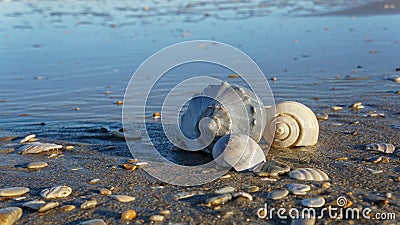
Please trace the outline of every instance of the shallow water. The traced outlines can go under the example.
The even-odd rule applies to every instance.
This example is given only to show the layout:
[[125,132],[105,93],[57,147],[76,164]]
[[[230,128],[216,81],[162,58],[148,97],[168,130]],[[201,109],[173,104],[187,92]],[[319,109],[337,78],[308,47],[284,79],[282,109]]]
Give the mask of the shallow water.
[[[318,16],[314,15],[366,4],[368,1],[331,1],[327,4],[319,1],[271,1],[176,1],[160,2],[154,1],[143,3],[128,1],[87,1],[83,2],[67,1],[43,1],[39,2],[21,1],[0,1],[0,28],[0,68],[0,98],[7,101],[0,103],[0,119],[6,127],[17,122],[86,121],[106,123],[121,121],[121,107],[114,103],[123,99],[125,89],[135,69],[148,57],[160,49],[181,41],[204,39],[214,40],[227,43],[247,53],[259,66],[268,78],[277,77],[279,81],[269,82],[277,102],[287,100],[301,101],[315,109],[322,109],[329,104],[349,104],[362,96],[369,95],[371,100],[384,98],[399,88],[398,84],[384,79],[396,75],[395,69],[399,66],[397,58],[400,53],[400,30],[397,23],[400,15],[374,15],[361,17],[341,16]],[[200,75],[212,76],[226,81],[243,84],[240,80],[227,78],[232,72],[226,69],[205,64],[182,66],[167,73],[150,97],[148,112],[160,111],[160,104],[170,88],[181,80]],[[181,95],[183,99],[201,90],[189,89]],[[138,78],[137,82],[147,82],[145,78]],[[364,77],[365,79],[355,80],[347,78]],[[112,94],[106,95],[107,90]]]

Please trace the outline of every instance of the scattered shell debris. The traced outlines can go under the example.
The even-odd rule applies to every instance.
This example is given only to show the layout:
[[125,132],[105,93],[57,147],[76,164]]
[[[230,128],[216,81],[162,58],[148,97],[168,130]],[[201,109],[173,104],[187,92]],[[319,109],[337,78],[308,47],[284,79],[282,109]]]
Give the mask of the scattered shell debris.
[[21,154],[36,154],[53,150],[62,149],[63,147],[64,146],[60,145],[48,143],[33,142],[19,148],[18,150],[19,150]]
[[70,187],[66,186],[56,186],[54,187],[42,190],[40,194],[43,198],[47,199],[62,198],[69,196],[72,192],[72,190]]

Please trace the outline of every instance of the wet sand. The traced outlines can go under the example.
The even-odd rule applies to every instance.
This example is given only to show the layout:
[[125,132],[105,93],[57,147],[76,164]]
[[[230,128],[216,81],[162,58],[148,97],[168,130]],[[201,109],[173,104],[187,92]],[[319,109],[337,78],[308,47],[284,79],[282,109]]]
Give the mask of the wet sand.
[[[0,149],[17,148],[21,146],[14,141],[8,141],[6,137],[36,134],[40,141],[75,146],[74,150],[61,152],[63,156],[48,158],[49,154],[21,155],[14,152],[0,155],[0,187],[28,186],[31,190],[22,201],[0,198],[0,207],[19,206],[29,200],[40,199],[40,190],[58,185],[69,185],[73,191],[69,197],[55,200],[63,205],[70,204],[77,206],[72,212],[63,212],[58,208],[42,214],[24,209],[23,218],[15,224],[74,224],[91,219],[101,218],[109,224],[120,224],[121,213],[127,209],[135,209],[138,215],[132,224],[149,224],[151,215],[158,214],[160,210],[169,209],[171,213],[162,224],[288,224],[292,221],[275,218],[268,220],[257,219],[257,210],[267,203],[270,207],[301,208],[301,200],[306,197],[323,196],[329,205],[341,195],[354,202],[352,207],[371,208],[374,213],[396,213],[396,220],[339,219],[333,220],[328,218],[318,219],[316,224],[399,224],[400,214],[400,129],[400,96],[394,92],[400,89],[400,85],[386,78],[400,76],[394,69],[400,66],[391,56],[399,53],[398,37],[384,37],[380,39],[371,37],[373,43],[387,43],[383,45],[355,45],[365,58],[360,68],[350,59],[352,67],[340,60],[327,62],[317,66],[318,56],[309,57],[298,55],[291,56],[299,59],[282,61],[279,67],[273,68],[267,76],[277,76],[278,80],[270,84],[276,96],[276,101],[292,100],[304,103],[316,113],[328,113],[330,118],[326,121],[320,121],[320,134],[317,146],[288,149],[270,149],[266,157],[287,163],[292,169],[304,167],[319,168],[330,176],[331,188],[322,189],[322,182],[296,181],[283,174],[277,181],[266,181],[250,173],[229,172],[230,178],[220,179],[204,185],[191,187],[180,187],[158,181],[139,168],[133,171],[124,170],[121,165],[132,158],[124,140],[113,137],[109,131],[122,128],[119,121],[120,109],[114,103],[122,94],[122,90],[112,90],[118,93],[117,97],[99,102],[112,109],[105,112],[119,114],[105,119],[85,122],[85,116],[76,112],[67,116],[72,120],[47,120],[39,109],[29,111],[29,116],[16,116],[15,112],[21,113],[25,110],[18,98],[7,94],[11,106],[3,105],[2,124],[0,131]],[[251,185],[260,186],[260,191],[252,194],[254,201],[239,198],[222,205],[219,210],[201,205],[215,190],[230,185],[240,191]],[[281,200],[271,200],[267,198],[268,191],[284,187],[288,183],[312,184],[312,190],[304,197],[291,195]],[[385,154],[365,150],[365,146],[371,143],[390,143],[398,147],[393,154]],[[99,193],[99,188],[115,188],[112,193],[134,196],[136,200],[129,203],[121,203]],[[195,163],[189,152],[171,152],[167,147],[161,150],[174,159],[188,164]],[[46,161],[50,166],[37,171],[29,171],[23,166],[34,161]],[[204,194],[181,200],[173,200],[173,194],[191,191]],[[78,208],[87,199],[97,199],[98,205],[93,209],[86,210]],[[375,155],[385,156],[390,160],[386,163],[370,163],[366,159]],[[364,35],[363,27],[355,27],[355,32],[346,34],[347,39]],[[349,110],[346,106],[361,101],[366,108],[358,111]],[[388,23],[377,25],[382,31],[389,23],[389,31],[393,31],[390,20],[397,17],[385,17],[380,20]],[[367,112],[374,110],[386,117],[366,117]],[[344,110],[336,112],[329,110],[332,105],[344,105]],[[351,50],[340,49],[332,54],[342,55],[351,54]],[[380,12],[382,3],[367,6],[379,7],[367,13]],[[99,184],[89,184],[90,179],[100,178]],[[377,54],[369,54],[373,47],[381,48]],[[364,15],[353,9],[351,13],[345,15]],[[83,112],[90,116],[90,110],[85,112],[84,104],[79,104]],[[382,173],[374,174],[367,169],[382,170]],[[67,103],[66,110],[78,106]],[[312,49],[307,52],[320,52],[324,49]],[[208,155],[195,155],[208,160]],[[338,36],[333,28],[333,40]],[[164,141],[155,135],[157,143]],[[151,130],[150,134],[157,134],[158,130]],[[102,99],[97,95],[88,98]],[[285,66],[289,73],[282,72]],[[337,69],[341,73],[335,78]],[[123,83],[124,79],[119,78],[118,82]],[[296,77],[296,69],[301,76]],[[154,121],[156,128],[159,121]],[[344,157],[348,160],[337,160]],[[45,121],[44,126],[39,123]]]

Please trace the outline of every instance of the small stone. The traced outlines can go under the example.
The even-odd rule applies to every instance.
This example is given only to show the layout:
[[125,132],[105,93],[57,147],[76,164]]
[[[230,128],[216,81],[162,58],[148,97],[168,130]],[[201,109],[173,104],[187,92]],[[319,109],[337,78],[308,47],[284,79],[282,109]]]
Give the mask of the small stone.
[[70,146],[67,146],[63,149],[70,151],[74,149],[74,146],[68,145]]
[[325,121],[329,119],[329,115],[325,113],[317,113],[316,115],[317,119],[321,121]]
[[355,103],[348,107],[353,110],[358,110],[366,108],[362,105],[362,103],[361,102],[357,102]]
[[40,194],[41,196],[47,199],[60,198],[66,197],[70,195],[72,193],[72,189],[70,187],[66,186],[56,186],[49,189],[44,189]]
[[162,210],[158,213],[161,215],[162,215],[166,216],[171,214],[171,211],[169,210]]
[[39,208],[38,211],[40,213],[42,213],[50,210],[55,208],[59,206],[59,203],[57,202],[49,202]]
[[157,112],[153,113],[153,118],[156,119],[157,119],[161,117],[161,113]]
[[247,186],[247,190],[246,188],[247,192],[251,193],[260,191],[259,190],[259,187],[257,186],[249,186],[248,188]]
[[274,82],[278,80],[278,78],[276,77],[272,77],[271,80],[274,81]]
[[123,165],[122,163],[122,166],[124,169],[134,171],[137,167],[138,166],[127,163],[124,163]]
[[121,219],[122,220],[129,221],[135,219],[137,215],[136,211],[131,209],[128,209],[130,210],[126,210],[123,214],[122,212]]
[[101,219],[95,219],[91,220],[80,223],[82,225],[108,225]]
[[348,157],[338,157],[340,158],[335,158],[336,161],[347,161],[348,159]]
[[46,204],[46,202],[42,200],[33,200],[31,201],[26,202],[21,206],[24,208],[29,208],[37,211],[38,210],[44,205]]
[[112,191],[108,189],[104,188],[101,188],[99,191],[101,195],[106,195],[107,196],[112,195]]
[[311,187],[309,185],[301,184],[287,184],[286,187],[291,192],[296,195],[305,195],[306,193],[307,192],[311,190]]
[[118,105],[122,105],[124,103],[120,100],[118,100],[118,102],[117,100],[115,104]]
[[228,186],[224,187],[220,189],[215,191],[216,194],[221,194],[230,193],[235,191],[235,188],[233,187]]
[[96,184],[101,181],[99,180],[101,179],[96,178],[96,179],[89,180],[91,181],[88,183],[92,184]]
[[73,205],[65,205],[59,208],[61,209],[61,210],[65,212],[68,212],[73,211],[76,207]]
[[0,209],[0,224],[3,225],[11,225],[18,221],[22,216],[23,213],[21,208],[17,207],[7,207],[9,208],[4,208]]
[[29,188],[23,187],[10,187],[12,188],[8,188],[0,189],[0,197],[11,197],[23,195],[29,192],[30,190]]
[[88,200],[81,204],[80,208],[83,209],[89,209],[93,208],[97,206],[97,201],[95,200]]
[[325,199],[322,197],[314,197],[316,198],[311,198],[303,199],[301,203],[302,203],[302,205],[306,207],[317,208],[321,207],[325,205]]
[[112,198],[120,202],[130,202],[135,200],[135,198],[130,196],[124,195],[111,195],[111,199]]
[[258,176],[277,177],[281,174],[284,174],[290,171],[290,167],[286,164],[275,160],[267,160],[269,161],[265,162],[258,166],[253,169],[253,173]]
[[289,191],[286,189],[281,189],[277,190],[274,190],[270,192],[269,192],[267,197],[270,199],[275,200],[281,199],[285,197],[289,194]]
[[29,163],[27,166],[28,169],[35,169],[35,170],[44,168],[48,166],[48,163],[44,162],[32,162],[34,163]]
[[324,183],[320,186],[325,189],[330,188],[331,187],[331,183],[327,182]]
[[164,216],[162,215],[152,215],[150,218],[151,221],[162,222],[164,220]]

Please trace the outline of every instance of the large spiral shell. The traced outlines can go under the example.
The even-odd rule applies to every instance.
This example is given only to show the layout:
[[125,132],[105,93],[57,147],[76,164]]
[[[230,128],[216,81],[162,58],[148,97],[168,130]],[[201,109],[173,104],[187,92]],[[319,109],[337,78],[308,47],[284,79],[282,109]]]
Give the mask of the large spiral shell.
[[[248,135],[257,142],[261,139],[265,126],[265,109],[260,99],[251,91],[243,87],[223,82],[219,85],[210,85],[199,94],[195,95],[190,101],[186,110],[182,115],[180,119],[180,128],[182,132],[188,139],[193,140],[197,139],[201,144],[208,145],[206,146],[210,151],[214,143],[221,137],[231,133]],[[190,143],[183,141],[188,148],[185,150],[190,150]]]
[[263,135],[265,140],[273,140],[272,146],[276,147],[284,147],[307,146],[314,145],[317,143],[319,131],[319,127],[317,119],[311,109],[300,103],[291,101],[288,101],[277,104],[275,110],[266,108],[267,119],[266,128]]

